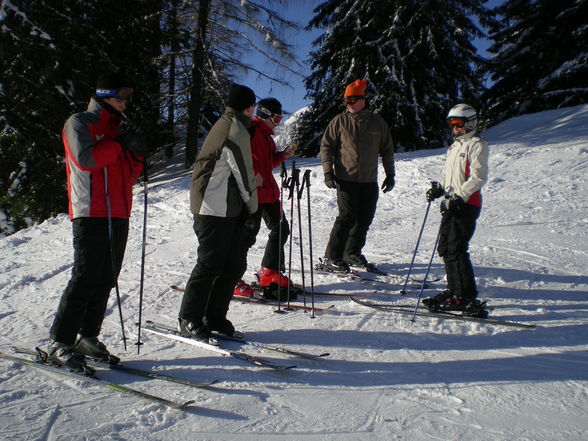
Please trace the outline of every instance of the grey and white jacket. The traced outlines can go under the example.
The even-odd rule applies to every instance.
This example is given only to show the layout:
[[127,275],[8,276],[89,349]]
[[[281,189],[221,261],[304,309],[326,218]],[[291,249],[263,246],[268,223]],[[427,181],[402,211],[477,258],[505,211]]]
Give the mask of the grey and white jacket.
[[240,215],[245,205],[249,213],[257,211],[258,201],[251,155],[250,140],[251,136],[249,130],[252,121],[246,115],[231,108],[227,107],[219,120],[214,124],[205,140],[201,151],[194,165],[193,170],[190,195],[191,212],[195,214],[222,217],[236,217]]

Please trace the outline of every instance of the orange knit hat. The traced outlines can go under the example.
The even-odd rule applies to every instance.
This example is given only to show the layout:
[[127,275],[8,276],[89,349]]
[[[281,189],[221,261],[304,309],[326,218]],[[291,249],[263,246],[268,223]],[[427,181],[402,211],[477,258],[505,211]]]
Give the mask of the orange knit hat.
[[351,96],[364,96],[365,94],[365,90],[367,86],[367,81],[365,80],[356,80],[356,81],[350,84],[346,87],[344,96],[346,97]]

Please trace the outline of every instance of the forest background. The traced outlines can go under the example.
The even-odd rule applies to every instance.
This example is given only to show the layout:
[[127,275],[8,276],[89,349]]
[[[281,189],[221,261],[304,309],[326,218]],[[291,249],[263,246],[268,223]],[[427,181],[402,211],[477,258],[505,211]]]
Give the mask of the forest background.
[[[358,78],[368,79],[368,106],[388,122],[398,151],[446,147],[450,139],[444,123],[447,110],[457,102],[466,101],[479,109],[481,126],[486,128],[513,116],[588,103],[588,0],[425,1],[397,0],[331,0],[327,1],[245,0],[52,0],[46,1],[0,0],[0,238],[68,210],[61,130],[68,115],[85,109],[100,74],[118,69],[131,79],[135,90],[128,123],[146,134],[150,158],[182,156],[188,169],[194,161],[200,141],[224,109],[226,92],[232,82],[266,81],[270,92],[303,80],[306,90],[294,91],[311,103],[286,138],[300,144],[299,155],[316,156],[321,135],[328,121],[344,109],[341,103],[342,87]],[[310,33],[318,34],[309,53],[300,55],[299,43]],[[306,20],[292,11],[310,5],[313,13]],[[480,38],[489,42],[484,52],[479,47]]]

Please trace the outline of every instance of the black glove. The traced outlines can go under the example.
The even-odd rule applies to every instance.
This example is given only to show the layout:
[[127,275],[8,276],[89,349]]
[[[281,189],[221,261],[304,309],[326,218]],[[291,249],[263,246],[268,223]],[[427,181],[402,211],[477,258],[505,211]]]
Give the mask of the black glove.
[[146,141],[144,135],[141,133],[133,130],[129,130],[124,133],[120,136],[117,139],[123,150],[127,150],[131,152],[137,156],[145,156],[146,152]]
[[384,181],[381,187],[383,193],[386,193],[393,189],[395,185],[395,180],[394,176],[387,176]]
[[431,181],[431,187],[426,193],[426,198],[427,202],[431,202],[436,199],[444,195],[445,193],[444,189],[443,188],[440,183],[435,181]]
[[336,183],[335,179],[334,174],[333,172],[326,172],[324,175],[324,180],[325,184],[328,188],[335,189],[336,189]]
[[456,214],[460,212],[464,206],[465,202],[462,197],[455,195],[453,195],[447,202],[447,208],[448,212],[452,214]]

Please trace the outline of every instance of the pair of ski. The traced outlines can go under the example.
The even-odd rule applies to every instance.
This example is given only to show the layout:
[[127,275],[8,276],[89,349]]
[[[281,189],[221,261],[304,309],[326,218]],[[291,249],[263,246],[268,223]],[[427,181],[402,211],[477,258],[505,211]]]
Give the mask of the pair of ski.
[[[295,368],[296,365],[289,364],[285,365],[263,358],[240,352],[230,350],[217,345],[204,342],[188,337],[181,336],[177,330],[169,326],[157,323],[148,320],[144,326],[145,331],[155,335],[205,349],[222,355],[231,357],[248,362],[261,367],[270,368],[279,371],[286,371]],[[216,333],[213,335],[215,340],[220,340],[236,342],[245,345],[249,345],[301,358],[313,360],[318,360],[329,355],[329,353],[323,353],[318,355],[291,350],[286,348],[268,345],[252,341],[240,337],[230,336]]]
[[[359,269],[351,269],[348,271],[344,271],[325,265],[321,260],[314,268],[314,273],[329,275],[335,275],[341,278],[353,280],[373,285],[377,285],[389,289],[393,286],[404,284],[405,278],[399,275],[390,274],[380,269],[375,265],[370,263],[365,267],[355,267]],[[396,281],[396,283],[375,278],[363,274],[360,270],[379,276],[383,276]],[[422,286],[423,280],[409,278],[409,283],[414,286],[419,288]],[[431,282],[437,281],[439,277],[428,280]],[[424,288],[430,287],[426,284],[425,284]]]
[[162,380],[198,388],[205,388],[219,382],[216,379],[209,382],[196,382],[181,378],[153,371],[139,369],[120,364],[113,365],[107,363],[89,359],[88,362],[93,366],[88,368],[83,372],[78,372],[72,371],[62,366],[54,364],[48,361],[47,354],[37,347],[34,352],[28,349],[12,348],[17,353],[34,357],[32,358],[25,358],[0,352],[0,358],[19,363],[26,366],[38,368],[45,371],[57,373],[64,376],[71,377],[88,382],[125,394],[150,402],[180,410],[184,410],[196,401],[190,400],[180,403],[158,396],[154,395],[113,382],[104,379],[98,376],[100,371],[95,370],[93,367],[102,367],[152,379]]
[[[464,315],[447,311],[438,311],[423,310],[415,312],[417,316],[427,317],[431,318],[448,319],[476,322],[492,325],[519,328],[534,329],[536,325],[517,322],[487,318],[476,317]],[[407,305],[400,305],[370,302],[362,299],[351,297],[352,301],[360,305],[374,309],[402,314],[410,315],[414,315],[414,307]]]
[[[279,303],[275,300],[263,298],[262,296],[251,296],[247,297],[245,296],[233,295],[232,300],[238,301],[242,303],[264,305],[266,306],[277,307]],[[307,311],[324,312],[334,308],[335,305],[330,305],[326,307],[314,307],[303,305],[294,304],[290,303],[288,307],[296,310]],[[176,285],[171,285],[170,288],[175,291],[184,292],[184,288]],[[338,293],[320,293],[322,295],[343,296],[348,294]],[[283,301],[280,304],[283,308],[286,303]],[[262,291],[254,288],[256,292],[262,293]],[[286,294],[284,290],[284,301],[286,298]],[[311,295],[308,291],[306,295]],[[319,296],[319,293],[314,294]]]

